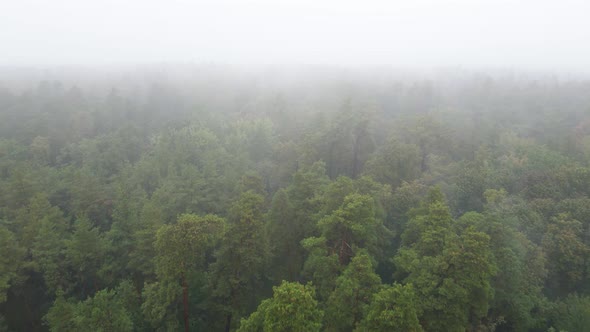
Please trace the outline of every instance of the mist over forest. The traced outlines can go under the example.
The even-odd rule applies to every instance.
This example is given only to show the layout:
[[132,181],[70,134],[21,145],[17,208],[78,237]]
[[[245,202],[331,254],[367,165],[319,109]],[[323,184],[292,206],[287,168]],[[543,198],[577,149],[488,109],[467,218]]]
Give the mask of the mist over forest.
[[0,331],[570,331],[589,331],[590,320],[590,77],[576,72],[533,71],[495,68],[471,69],[452,67],[434,69],[382,66],[164,64],[130,66],[5,66],[0,69]]
[[585,0],[99,0],[0,0],[0,332],[159,332],[186,331],[268,332],[590,332],[590,6]]

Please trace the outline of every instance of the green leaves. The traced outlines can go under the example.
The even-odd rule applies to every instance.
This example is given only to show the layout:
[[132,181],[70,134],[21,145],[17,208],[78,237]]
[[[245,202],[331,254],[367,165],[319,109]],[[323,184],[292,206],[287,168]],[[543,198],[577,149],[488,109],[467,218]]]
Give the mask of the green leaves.
[[183,214],[178,217],[177,223],[163,226],[157,231],[155,248],[156,252],[155,267],[158,282],[145,285],[145,302],[141,308],[153,327],[168,326],[174,326],[175,322],[174,317],[176,304],[182,292],[184,297],[183,306],[185,318],[185,325],[189,325],[189,274],[204,268],[206,255],[223,235],[225,230],[225,220],[213,215],[199,216],[191,214]]
[[554,320],[554,326],[560,330],[558,331],[585,331],[590,325],[590,297],[586,296],[580,296],[575,294],[567,296],[564,300],[557,303],[553,318]]
[[381,285],[381,279],[374,271],[372,260],[366,250],[359,250],[341,275],[336,279],[336,287],[329,297],[326,304],[326,320],[325,325],[329,331],[352,331],[361,320],[371,301],[373,293],[377,291]]
[[24,251],[18,244],[13,234],[8,230],[4,226],[0,225],[0,300],[0,304],[7,300],[6,293],[18,276],[20,268],[24,258]]
[[360,323],[354,332],[392,332],[396,331],[419,332],[423,331],[418,319],[422,312],[412,284],[403,285],[399,284],[394,284],[385,286],[373,296],[367,309],[365,317]]
[[68,267],[68,262],[66,259],[67,240],[68,234],[64,224],[55,222],[55,221],[44,217],[40,224],[36,238],[32,246],[32,256],[36,267],[42,274],[49,293],[54,293],[60,288],[66,290],[71,286],[71,278]]
[[84,301],[76,303],[71,302],[64,299],[63,294],[59,293],[58,297],[45,317],[51,331],[59,332],[64,331],[78,331],[85,330],[105,332],[116,331],[133,331],[133,322],[130,314],[124,303],[123,299],[117,291],[105,289],[97,292],[94,296],[89,298]]
[[323,313],[318,307],[318,303],[314,297],[315,289],[310,285],[304,285],[283,281],[280,286],[273,287],[273,297],[262,302],[259,306],[257,310],[246,319],[242,319],[240,325],[239,332],[270,331],[284,332],[291,331],[320,331]]
[[303,264],[303,257],[304,255],[303,248],[299,245],[300,239],[304,237],[302,225],[298,224],[295,219],[295,212],[286,190],[281,189],[274,195],[269,213],[267,218],[266,231],[272,255],[272,268],[270,273],[276,281],[285,280],[293,281],[298,277]]
[[88,295],[90,290],[98,288],[99,276],[98,274],[104,263],[106,244],[102,235],[97,228],[92,226],[88,219],[84,218],[77,220],[74,226],[74,231],[70,239],[66,239],[65,257],[67,262],[74,272],[79,287],[84,290],[84,294]]
[[437,201],[429,205],[427,215],[420,215],[409,221],[407,226],[402,236],[402,245],[412,248],[422,255],[429,256],[435,255],[439,253],[443,250],[445,243],[451,235],[451,227],[452,219],[448,207],[441,202]]
[[423,313],[420,320],[424,322],[423,327],[427,330],[458,331],[463,330],[470,325],[478,327],[480,318],[485,317],[493,294],[490,282],[496,271],[489,246],[489,235],[476,231],[473,226],[469,226],[456,234],[451,227],[453,221],[448,212],[448,208],[439,201],[434,201],[429,207],[429,214],[418,216],[411,220],[403,237],[403,245],[395,259],[396,266],[406,275],[404,282],[413,284],[416,288]]
[[[42,82],[39,87],[0,90],[0,330],[43,330],[41,318],[46,312],[51,330],[176,331],[185,326],[192,330],[293,331],[544,331],[551,326],[563,330],[585,330],[590,289],[590,151],[587,84],[538,83],[511,79],[502,87],[498,77],[462,78],[457,81],[392,82],[387,75],[346,75],[345,82],[317,80],[301,80],[298,74],[266,91],[276,81],[263,75],[248,83],[251,73],[242,73],[239,82],[223,83],[232,77],[219,68],[202,72],[202,80],[181,87],[172,82],[155,82],[151,87],[125,79],[118,91],[82,94],[79,89],[53,82]],[[554,93],[566,93],[561,98],[545,104]],[[305,286],[281,281],[314,283]]]
[[577,289],[580,288],[582,282],[588,282],[587,272],[589,267],[586,256],[590,253],[590,246],[584,242],[584,229],[582,223],[576,220],[572,220],[567,214],[561,214],[552,219],[548,227],[542,243],[543,248],[548,257],[548,266],[550,279],[558,295],[564,295]]
[[177,223],[170,225],[164,225],[158,231],[156,237],[156,272],[160,280],[166,279],[173,280],[190,270],[200,267],[204,264],[206,250],[212,246],[223,234],[225,230],[225,222],[223,219],[213,215],[207,215],[202,217],[190,214],[184,214],[179,216]]
[[268,246],[265,235],[262,210],[264,201],[263,196],[250,191],[241,194],[239,199],[232,205],[226,235],[215,255],[217,259],[215,263],[211,265],[211,287],[216,302],[222,307],[223,314],[228,325],[238,324],[238,319],[255,303],[261,284],[261,280],[268,257]]
[[318,222],[318,228],[322,231],[322,236],[326,238],[328,247],[332,250],[337,253],[340,263],[344,264],[348,262],[353,254],[353,247],[365,247],[373,249],[378,240],[378,231],[382,225],[375,217],[374,205],[373,200],[370,196],[358,194],[354,193],[346,196],[341,206],[331,214],[325,217]]
[[391,140],[375,152],[371,158],[367,161],[365,173],[371,176],[380,183],[385,183],[389,184],[393,187],[397,187],[404,181],[410,182],[415,179],[420,175],[421,168],[421,152],[418,146],[411,144],[405,144],[395,140]]

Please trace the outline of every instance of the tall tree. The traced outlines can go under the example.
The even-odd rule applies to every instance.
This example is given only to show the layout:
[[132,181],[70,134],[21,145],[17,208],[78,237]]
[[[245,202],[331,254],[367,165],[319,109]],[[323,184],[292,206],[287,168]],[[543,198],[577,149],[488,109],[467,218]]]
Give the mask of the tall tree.
[[555,296],[564,296],[569,293],[581,288],[582,284],[589,280],[587,276],[589,266],[587,256],[590,252],[590,247],[583,242],[583,226],[578,220],[572,220],[567,214],[561,214],[556,217],[552,218],[542,243],[544,251],[548,257],[548,282],[549,290],[553,291]]
[[398,187],[403,181],[409,182],[415,180],[420,175],[421,153],[417,145],[401,143],[394,138],[376,151],[367,162],[365,169],[365,173],[371,176],[376,180],[380,182],[389,184],[394,187]]
[[355,332],[383,332],[396,331],[419,332],[423,331],[418,319],[421,315],[421,311],[416,294],[411,284],[404,285],[398,284],[387,285],[374,295],[369,304],[364,318],[355,330]]
[[[185,331],[189,331],[189,293],[188,274],[198,268],[203,268],[207,252],[223,234],[225,227],[225,220],[213,215],[209,215],[202,217],[190,214],[184,214],[179,216],[177,223],[163,226],[158,230],[156,240],[156,251],[157,255],[155,259],[156,271],[160,287],[168,288],[167,284],[181,284],[182,290],[182,302]],[[171,303],[162,303],[161,305],[167,306]]]
[[66,258],[66,246],[69,235],[67,225],[60,220],[57,222],[50,217],[46,217],[41,220],[38,231],[31,250],[35,268],[42,273],[48,293],[54,293],[59,289],[69,292],[73,286],[71,273]]
[[304,252],[300,244],[303,237],[303,230],[301,226],[295,222],[295,213],[286,190],[280,189],[273,197],[266,227],[272,259],[272,269],[271,273],[276,281],[286,280],[289,281],[295,281],[298,277],[303,264]]
[[438,200],[430,205],[428,214],[416,217],[410,221],[403,237],[403,246],[395,257],[395,261],[401,275],[405,274],[404,282],[414,284],[420,300],[420,307],[424,310],[419,322],[427,331],[462,331],[470,326],[479,326],[481,318],[485,317],[492,297],[491,279],[496,270],[489,246],[489,235],[476,231],[473,225],[456,234],[451,227],[452,219],[447,207]]
[[334,290],[330,295],[326,304],[326,317],[325,326],[327,331],[352,331],[362,319],[367,309],[374,293],[376,293],[381,285],[381,279],[374,271],[372,260],[366,250],[358,250],[350,263],[336,281],[336,286]]
[[78,330],[107,331],[134,331],[133,321],[120,295],[116,290],[110,290],[104,289],[83,301],[76,303],[64,299],[63,294],[58,294],[58,297],[50,309],[45,317],[51,331],[74,331]]
[[211,279],[214,296],[222,307],[225,324],[224,330],[228,331],[239,322],[239,318],[256,302],[256,294],[259,289],[262,275],[268,255],[268,247],[264,233],[263,210],[264,197],[251,191],[243,192],[231,208],[226,235],[216,253],[217,260],[211,267]]
[[97,228],[92,226],[89,220],[85,218],[79,218],[74,225],[74,230],[70,238],[65,241],[65,259],[68,265],[74,271],[74,276],[76,283],[77,292],[84,297],[89,295],[101,289],[101,284],[100,271],[104,263],[106,247],[103,235]]
[[292,175],[292,182],[287,189],[288,196],[293,206],[294,212],[294,224],[302,226],[304,237],[312,236],[317,233],[317,221],[315,215],[319,210],[321,205],[321,198],[326,186],[330,182],[326,174],[326,165],[322,162],[316,162],[309,166],[304,166]]
[[273,287],[273,297],[265,300],[259,305],[257,310],[246,319],[242,319],[238,331],[240,332],[275,331],[279,332],[296,331],[320,331],[322,324],[321,322],[323,314],[314,297],[315,289],[310,285],[304,285],[283,281],[280,286]]
[[2,254],[0,257],[0,303],[6,302],[7,296],[7,291],[14,283],[18,278],[21,266],[22,266],[24,255],[24,250],[20,247],[13,234],[1,224],[0,227],[0,247]]
[[318,222],[318,226],[326,239],[328,247],[338,255],[341,264],[347,264],[353,255],[353,247],[360,247],[368,248],[375,253],[375,244],[377,243],[379,232],[383,226],[375,216],[374,201],[370,196],[357,194],[350,194],[344,198],[344,201],[340,207],[331,214],[325,217]]

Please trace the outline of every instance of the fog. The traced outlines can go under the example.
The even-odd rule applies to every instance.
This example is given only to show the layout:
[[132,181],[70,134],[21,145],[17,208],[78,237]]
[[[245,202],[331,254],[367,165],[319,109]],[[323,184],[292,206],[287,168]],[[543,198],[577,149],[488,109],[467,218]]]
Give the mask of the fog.
[[0,331],[100,331],[426,331],[588,331],[590,324],[590,7],[590,1],[498,0],[240,0],[0,0]]
[[321,65],[423,67],[451,66],[583,71],[590,67],[590,22],[587,18],[590,6],[586,1],[478,1],[469,0],[441,1],[428,0],[406,1],[315,1],[311,0],[285,1],[258,0],[248,1],[116,0],[91,1],[69,0],[3,0],[0,4],[0,66],[63,65],[182,63],[260,64],[316,64]]

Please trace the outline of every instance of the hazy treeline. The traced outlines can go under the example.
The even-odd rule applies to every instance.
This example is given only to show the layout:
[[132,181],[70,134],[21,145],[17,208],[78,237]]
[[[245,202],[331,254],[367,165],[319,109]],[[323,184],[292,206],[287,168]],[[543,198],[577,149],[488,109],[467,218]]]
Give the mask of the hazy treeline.
[[402,72],[386,68],[352,69],[322,67],[262,68],[186,65],[128,68],[0,69],[0,90],[0,331],[176,331],[181,329],[223,331],[584,331],[590,323],[590,78],[517,73],[505,71],[475,72],[456,70]]

